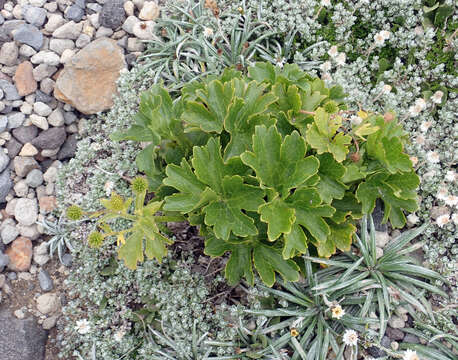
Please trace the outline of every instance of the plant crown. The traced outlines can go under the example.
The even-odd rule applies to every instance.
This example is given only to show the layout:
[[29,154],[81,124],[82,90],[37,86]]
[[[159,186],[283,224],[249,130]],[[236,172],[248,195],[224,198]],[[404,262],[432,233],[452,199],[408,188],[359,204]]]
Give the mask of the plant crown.
[[[287,64],[282,68],[266,63],[255,63],[246,75],[231,68],[226,69],[221,76],[209,76],[205,80],[192,82],[183,87],[180,97],[173,100],[166,88],[158,84],[143,94],[135,122],[128,130],[112,134],[112,140],[131,140],[143,142],[147,145],[138,155],[136,160],[139,170],[147,175],[150,188],[154,193],[153,205],[146,205],[148,219],[142,224],[140,210],[145,194],[135,201],[138,226],[142,236],[134,236],[121,242],[119,254],[128,267],[135,268],[137,260],[143,260],[143,235],[147,238],[145,253],[152,255],[151,246],[161,248],[154,256],[165,254],[165,241],[157,227],[151,232],[148,227],[157,211],[174,216],[181,216],[191,224],[198,226],[205,239],[205,253],[214,257],[230,252],[225,272],[230,283],[236,283],[243,277],[252,284],[254,280],[253,265],[264,282],[271,287],[275,281],[275,272],[288,281],[298,281],[300,269],[294,259],[308,250],[322,257],[329,257],[338,250],[349,250],[355,230],[355,220],[372,211],[378,198],[384,202],[385,215],[383,222],[390,221],[393,227],[403,227],[406,221],[402,210],[412,212],[417,210],[416,191],[419,181],[408,155],[404,153],[406,134],[393,116],[385,116],[364,111],[348,111],[344,101],[345,95],[339,85],[327,89],[323,81],[311,77],[293,64]],[[351,125],[350,116],[357,116],[361,123]],[[122,210],[126,215],[129,205],[123,202]]]

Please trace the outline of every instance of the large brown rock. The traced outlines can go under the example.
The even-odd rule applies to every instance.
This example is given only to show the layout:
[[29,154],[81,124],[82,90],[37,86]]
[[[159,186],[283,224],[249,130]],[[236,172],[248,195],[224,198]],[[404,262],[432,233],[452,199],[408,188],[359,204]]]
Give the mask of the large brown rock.
[[116,81],[125,65],[123,50],[117,45],[115,41],[107,38],[99,38],[86,46],[80,51],[67,63],[57,79],[54,92],[56,98],[73,106],[81,112],[85,114],[93,114],[110,108],[113,104],[113,97],[116,93]]
[[29,61],[25,61],[18,65],[15,74],[13,78],[15,84],[19,95],[24,96],[31,94],[37,90],[37,83],[33,76],[33,66]]
[[20,237],[13,241],[11,245],[4,253],[9,256],[10,262],[8,266],[10,270],[17,271],[28,271],[31,265],[32,255],[32,244],[31,240],[25,237]]

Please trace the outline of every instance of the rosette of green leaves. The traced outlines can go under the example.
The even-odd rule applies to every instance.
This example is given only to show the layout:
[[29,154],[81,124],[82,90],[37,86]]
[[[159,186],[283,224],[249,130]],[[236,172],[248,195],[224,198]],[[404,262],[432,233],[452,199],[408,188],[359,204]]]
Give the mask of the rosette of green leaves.
[[419,181],[403,148],[405,134],[395,120],[386,122],[381,115],[364,113],[364,121],[352,129],[345,117],[347,113],[342,89],[337,86],[327,89],[322,80],[311,78],[296,65],[287,64],[282,68],[266,63],[256,63],[246,74],[227,68],[220,77],[210,76],[202,81],[190,83],[183,88],[180,97],[174,100],[162,85],[156,85],[143,96],[135,124],[127,132],[114,134],[114,138],[148,142],[137,158],[139,169],[147,174],[157,201],[164,201],[161,210],[167,212],[180,212],[192,225],[198,225],[206,239],[206,253],[215,257],[230,252],[225,274],[232,284],[244,277],[252,284],[254,267],[267,285],[274,285],[276,272],[289,281],[299,280],[299,268],[294,259],[306,252],[309,246],[322,257],[329,257],[338,250],[349,251],[355,231],[355,220],[372,211],[378,197],[385,203],[385,221],[390,220],[393,226],[400,227],[406,223],[403,210],[415,211],[417,207],[415,190]]

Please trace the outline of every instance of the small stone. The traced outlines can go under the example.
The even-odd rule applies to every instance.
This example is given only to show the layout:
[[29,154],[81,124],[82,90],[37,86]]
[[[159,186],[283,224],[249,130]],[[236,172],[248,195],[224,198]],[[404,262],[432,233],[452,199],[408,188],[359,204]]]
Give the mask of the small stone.
[[[37,102],[41,102],[47,104],[51,104],[55,100],[52,96],[48,95],[44,92],[41,90],[37,90],[35,93],[36,100]],[[47,79],[42,80],[40,84],[40,87],[46,90],[46,86],[50,86],[54,87],[54,81],[51,79],[47,78]],[[52,91],[51,89],[50,94]]]
[[[388,322],[389,326],[390,326],[395,329],[404,328],[405,326],[405,322],[401,317],[397,316],[392,316],[389,320]],[[395,340],[397,340],[396,338]]]
[[29,125],[31,126],[21,126],[17,128],[13,129],[12,133],[15,138],[23,144],[27,143],[31,141],[37,136],[38,132],[38,128],[33,125]]
[[45,116],[45,117],[51,114],[52,110],[47,104],[40,102],[36,102],[33,106],[35,113],[41,116]]
[[26,271],[30,268],[32,256],[32,243],[30,239],[24,237],[20,237],[13,241],[10,247],[6,250],[5,254],[9,257],[10,261],[8,265],[8,268],[13,271]]
[[47,119],[49,124],[56,127],[59,127],[64,125],[64,116],[61,109],[57,108],[56,109],[52,111],[52,112]]
[[384,253],[383,251],[384,250],[378,247],[376,247],[376,259],[378,259],[382,257]]
[[27,184],[24,179],[20,179],[22,180],[17,181],[13,188],[16,194],[16,196],[21,197],[26,197],[28,194],[29,189]]
[[44,180],[48,183],[53,183],[57,180],[58,170],[55,166],[52,166],[48,168],[44,174]]
[[36,303],[37,301],[37,309],[44,315],[56,312],[59,308],[60,304],[57,294],[53,293],[48,293],[41,295],[37,298]]
[[124,4],[124,9],[126,13],[127,16],[133,16],[134,14],[135,7],[133,3],[130,1],[126,1]]
[[48,254],[48,247],[45,241],[39,245],[34,248],[33,253],[33,258],[34,262],[41,266],[42,266],[47,263],[50,259],[49,255]]
[[50,212],[54,210],[55,209],[57,205],[57,201],[55,197],[56,196],[44,196],[39,199],[40,212],[45,214]]
[[69,39],[51,39],[49,45],[50,50],[51,50],[60,55],[67,49],[72,49],[76,46],[75,45],[74,41]]
[[[43,173],[38,169],[32,169],[28,174],[26,178],[26,181],[27,185],[33,188],[35,188],[39,186],[43,183]],[[41,207],[41,201],[40,203],[40,209]],[[37,152],[38,153],[39,152],[35,149]]]
[[33,65],[28,61],[23,61],[17,68],[15,74],[13,78],[15,85],[20,96],[25,96],[30,94],[36,91],[37,87],[37,83],[33,76]]
[[56,157],[60,160],[68,159],[74,157],[77,147],[77,142],[78,142],[76,134],[71,134],[73,135],[68,136],[66,140],[59,151]]
[[376,246],[383,249],[386,245],[389,242],[390,238],[387,232],[376,231],[375,234],[376,242]]
[[60,57],[55,53],[51,51],[41,51],[36,54],[30,59],[33,64],[45,64],[51,66],[55,66],[59,65],[60,61]]
[[129,16],[124,22],[123,26],[122,27],[123,30],[130,34],[133,34],[134,25],[140,22],[141,22],[137,17],[133,16]]
[[150,40],[154,38],[153,32],[155,24],[153,21],[147,21],[143,22],[140,22],[134,25],[133,30],[133,34],[138,38],[144,40]]
[[29,0],[30,5],[38,7],[43,7],[46,3],[49,0]]
[[65,142],[66,136],[66,132],[64,128],[60,127],[53,127],[40,133],[38,137],[35,138],[32,142],[32,144],[41,149],[54,149],[58,148]]
[[9,272],[7,275],[9,280],[13,281],[17,279],[17,275],[16,272]]
[[9,256],[4,254],[0,251],[0,272],[2,272],[4,268],[8,265],[10,261]]
[[76,5],[70,5],[65,12],[65,16],[68,20],[72,20],[76,22],[77,22],[81,21],[83,17],[85,12],[84,11],[82,8]]
[[142,20],[154,20],[159,17],[160,9],[157,3],[153,1],[148,1],[146,2],[145,2],[139,14],[139,18]]
[[44,37],[42,33],[34,26],[29,24],[23,24],[15,31],[13,36],[15,41],[24,44],[28,45],[34,49],[34,50],[39,51],[43,45],[44,41]]
[[121,48],[116,45],[115,41],[105,38],[101,38],[92,42],[75,55],[71,62],[67,63],[57,79],[54,94],[58,100],[65,102],[75,107],[81,112],[85,114],[93,114],[110,108],[113,103],[113,95],[116,94],[116,80],[118,79],[120,70],[125,67],[124,56]]
[[75,54],[75,50],[66,49],[62,54],[60,59],[60,63],[65,65],[66,64],[72,59]]
[[5,201],[5,200],[7,196],[13,185],[13,182],[11,181],[9,169],[5,169],[1,174],[0,172],[0,203],[6,202]]
[[31,225],[35,223],[37,219],[38,215],[38,208],[36,199],[20,198],[16,204],[14,217],[20,224],[27,225]]
[[[0,133],[3,133],[6,129],[8,124],[8,120],[6,116],[0,116]],[[1,92],[3,91],[1,90],[0,90]]]
[[67,267],[71,267],[73,258],[71,254],[67,253],[63,255],[62,260],[62,264],[66,266]]
[[22,148],[19,154],[19,156],[24,156],[22,157],[30,156],[30,157],[34,156],[38,154],[38,150],[30,143],[26,143]]
[[0,234],[2,239],[3,244],[7,245],[13,241],[18,237],[19,233],[19,232],[15,226],[8,224],[4,226],[3,227]]
[[119,27],[123,23],[125,16],[125,12],[123,4],[123,0],[108,0],[104,4],[100,13],[99,20],[101,25],[108,28],[115,29]]
[[75,21],[71,21],[56,29],[52,34],[54,38],[68,39],[75,40],[78,38],[81,32],[83,26],[81,22],[77,23],[73,22]]
[[55,66],[50,66],[46,64],[41,64],[36,67],[35,67],[33,71],[33,75],[36,81],[42,81],[42,80],[51,76],[58,70]]
[[48,272],[48,271],[41,269],[38,274],[38,278],[40,287],[42,290],[42,291],[47,292],[51,291],[54,287],[53,285],[53,281],[50,276]]
[[37,51],[32,48],[31,46],[24,44],[20,46],[19,51],[19,55],[24,57],[28,58],[34,55]]
[[30,5],[25,12],[24,17],[25,20],[32,25],[39,27],[41,27],[45,22],[47,13],[45,9],[37,7],[31,6]]
[[415,335],[411,334],[406,334],[404,338],[403,337],[403,342],[406,343],[418,344],[420,343],[420,339]]
[[136,38],[132,37],[127,39],[127,50],[130,52],[141,52],[144,50],[145,46],[143,42],[142,41]]
[[386,332],[386,336],[390,338],[389,339],[397,341],[399,341],[403,340],[404,336],[404,333],[400,330],[397,328],[393,328],[389,326],[387,326]]
[[5,42],[0,49],[0,64],[5,64],[3,65],[11,66],[15,65],[17,58],[18,58],[19,50],[15,43],[16,42]]
[[33,278],[32,274],[29,272],[19,272],[18,275],[18,277],[20,280],[31,281]]
[[15,113],[10,113],[8,116],[8,129],[15,129],[19,127],[23,124],[25,119],[25,115],[19,112],[13,112]]
[[5,100],[12,101],[20,99],[20,95],[19,95],[15,86],[9,82],[3,79],[0,79],[0,88],[4,93]]
[[17,224],[16,227],[19,231],[20,235],[28,238],[32,240],[32,241],[37,239],[41,235],[38,231],[38,226],[39,225],[35,224],[28,226],[20,224]]
[[45,117],[34,114],[31,114],[29,118],[32,124],[43,130],[47,130],[49,127],[48,123]]
[[43,321],[42,326],[44,330],[49,330],[53,328],[56,324],[58,319],[58,315],[54,315],[52,316],[47,318]]
[[54,89],[55,82],[51,79],[49,78],[45,78],[47,79],[42,80],[40,84],[40,88],[41,92],[49,96],[50,100],[46,99],[46,101],[42,101],[38,99],[36,100],[43,102],[48,103],[52,101],[52,97],[48,95],[50,95]]
[[22,309],[19,309],[14,311],[14,316],[19,319],[23,319],[25,318],[25,314]]
[[390,346],[392,350],[397,351],[399,348],[399,343],[395,341],[391,342]]
[[104,37],[109,37],[113,34],[113,30],[109,28],[103,27],[99,27],[99,28],[96,33],[95,37],[97,38]]
[[4,284],[5,286],[6,278],[4,274],[0,274],[0,289],[3,288]]
[[7,167],[10,161],[10,159],[5,153],[1,147],[0,150],[0,174]]
[[52,33],[57,29],[64,24],[65,24],[65,21],[63,17],[59,14],[51,14],[49,17],[47,24],[45,26],[45,30],[50,33]]
[[89,35],[82,33],[78,38],[76,41],[76,47],[81,48],[85,47],[87,45],[91,42],[91,38]]

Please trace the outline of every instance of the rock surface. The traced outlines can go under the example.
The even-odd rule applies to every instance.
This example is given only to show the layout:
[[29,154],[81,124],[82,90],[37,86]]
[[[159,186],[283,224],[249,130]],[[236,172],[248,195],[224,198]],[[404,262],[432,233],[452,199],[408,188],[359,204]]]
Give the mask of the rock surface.
[[43,328],[38,325],[36,320],[32,318],[28,318],[20,320],[12,316],[5,310],[0,310],[0,352],[2,360],[45,360],[45,346],[48,334]]
[[28,61],[23,61],[17,68],[15,74],[13,78],[19,95],[24,96],[31,94],[37,90],[37,83],[33,76],[33,67],[32,63]]
[[30,239],[24,237],[20,237],[13,241],[10,247],[6,250],[5,254],[9,256],[10,262],[8,265],[9,268],[14,271],[26,271],[30,268],[32,257],[32,244]]
[[107,38],[101,38],[92,42],[75,55],[71,61],[67,63],[57,79],[54,94],[56,98],[73,106],[81,112],[85,114],[93,114],[110,108],[113,104],[113,97],[116,93],[116,80],[118,79],[120,70],[125,67],[124,55],[121,48],[117,45],[115,41]]

